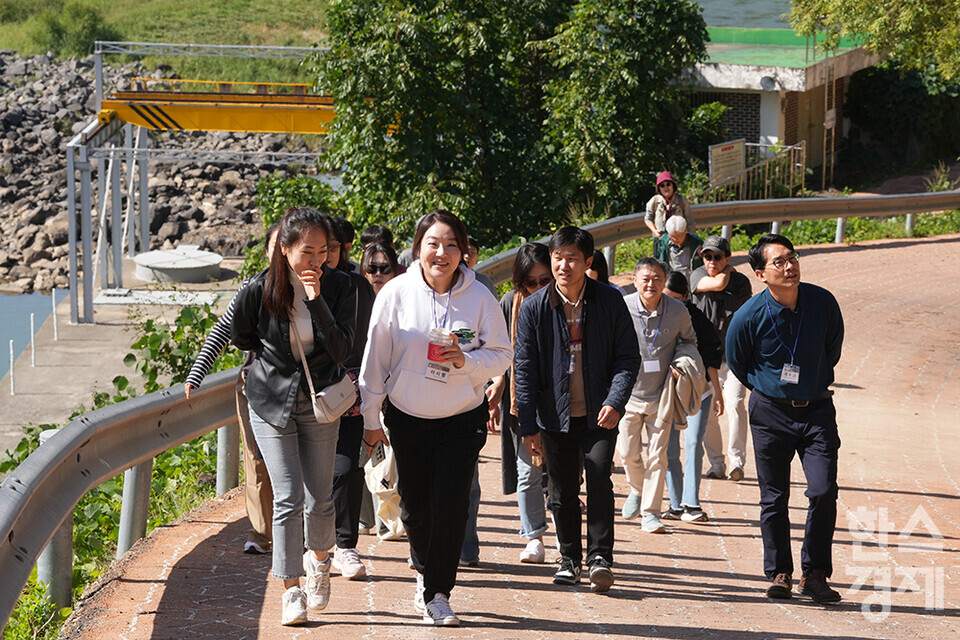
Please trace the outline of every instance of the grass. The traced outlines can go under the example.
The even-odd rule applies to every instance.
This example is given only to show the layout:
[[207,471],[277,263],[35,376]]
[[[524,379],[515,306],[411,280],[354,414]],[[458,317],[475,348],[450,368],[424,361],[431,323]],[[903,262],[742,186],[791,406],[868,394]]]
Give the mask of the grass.
[[[247,45],[311,46],[322,38],[328,4],[326,0],[285,0],[275,3],[250,0],[144,0],[82,0],[85,5],[98,11],[102,19],[123,41]],[[262,59],[179,57],[154,57],[143,59],[147,67],[154,68],[160,64],[168,65],[183,77],[209,80],[309,82],[309,75],[299,70],[297,63]],[[64,6],[80,0],[0,0],[0,48],[16,50],[23,55],[46,53],[48,41],[36,34],[43,33],[41,16],[44,10],[59,12]]]

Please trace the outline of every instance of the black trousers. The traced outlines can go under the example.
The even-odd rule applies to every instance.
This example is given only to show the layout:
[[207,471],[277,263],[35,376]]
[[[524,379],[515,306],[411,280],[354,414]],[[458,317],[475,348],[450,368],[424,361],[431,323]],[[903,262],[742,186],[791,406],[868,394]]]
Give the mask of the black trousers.
[[587,429],[586,418],[573,418],[568,433],[540,430],[551,488],[550,497],[562,556],[571,559],[578,565],[582,562],[582,518],[579,500],[581,454],[586,477],[587,503],[587,565],[599,556],[611,564],[614,539],[614,495],[611,477],[613,457],[618,431],[597,428]]
[[814,569],[826,570],[828,577],[832,571],[832,546],[836,522],[838,487],[837,480],[838,452],[840,445],[834,403],[828,398],[803,408],[797,408],[775,402],[755,392],[750,395],[749,414],[760,492],[760,525],[764,551],[763,556],[764,572],[769,579],[778,573],[792,574],[794,568],[790,542],[790,525],[788,511],[790,488],[791,463],[795,453],[799,455],[806,479],[808,505],[804,539],[801,551],[801,568],[804,576]]
[[485,399],[476,409],[447,418],[429,419],[415,417],[401,411],[388,402],[384,412],[384,418],[394,450],[398,474],[397,487],[403,506],[401,516],[406,532],[415,569],[424,576],[424,598],[427,603],[439,592],[449,597],[455,583],[468,514],[469,497],[479,453],[486,441],[487,404]]
[[342,549],[356,548],[358,541],[359,522],[364,484],[364,472],[359,462],[363,432],[363,416],[345,416],[341,418],[334,466],[333,497],[336,519],[336,546]]

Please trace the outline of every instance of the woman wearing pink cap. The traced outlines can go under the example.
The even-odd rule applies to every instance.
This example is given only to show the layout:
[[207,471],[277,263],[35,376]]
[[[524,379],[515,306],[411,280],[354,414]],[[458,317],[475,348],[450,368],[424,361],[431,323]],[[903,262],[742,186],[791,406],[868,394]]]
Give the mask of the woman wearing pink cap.
[[682,215],[687,223],[687,232],[694,233],[695,226],[688,200],[682,195],[677,192],[677,185],[669,171],[662,171],[657,176],[656,182],[657,188],[657,194],[650,199],[646,206],[645,223],[657,239],[666,232],[666,222],[671,216]]

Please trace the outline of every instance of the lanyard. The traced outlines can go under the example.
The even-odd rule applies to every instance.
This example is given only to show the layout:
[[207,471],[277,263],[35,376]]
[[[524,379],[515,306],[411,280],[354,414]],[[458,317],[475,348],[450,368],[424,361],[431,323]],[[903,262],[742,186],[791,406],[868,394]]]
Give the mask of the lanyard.
[[445,328],[446,326],[449,313],[450,303],[452,296],[452,292],[447,293],[448,298],[445,312],[442,318],[442,321],[438,319],[436,306],[436,292],[432,290],[433,302],[432,310],[435,323],[435,327],[441,328]]
[[776,336],[781,345],[787,350],[791,357],[790,365],[794,365],[795,355],[798,343],[800,331],[805,311],[801,310],[800,320],[798,324],[796,337],[794,346],[792,350],[784,342],[780,335],[773,317],[771,309],[768,300],[765,299],[765,304]]
[[681,268],[685,266],[685,260],[689,255],[684,248],[679,246],[675,245],[671,242],[671,246],[677,246],[677,249],[675,253],[675,256],[678,264]]
[[[657,328],[652,338],[648,340],[647,333],[646,323],[644,320],[644,333],[643,331],[644,340],[647,345],[647,352],[652,358],[653,352],[653,347],[659,334],[663,318],[665,316],[666,308],[662,294],[661,295],[661,299],[658,305],[658,310],[662,305],[663,309],[658,315],[659,316]],[[637,308],[641,318],[642,318],[643,308],[640,301],[640,295],[638,291],[636,301]]]
[[580,303],[581,305],[581,310],[579,319],[577,325],[577,339],[574,341],[572,331],[570,333],[570,342],[571,348],[581,343],[583,339],[583,320],[585,308],[585,301],[581,299]]

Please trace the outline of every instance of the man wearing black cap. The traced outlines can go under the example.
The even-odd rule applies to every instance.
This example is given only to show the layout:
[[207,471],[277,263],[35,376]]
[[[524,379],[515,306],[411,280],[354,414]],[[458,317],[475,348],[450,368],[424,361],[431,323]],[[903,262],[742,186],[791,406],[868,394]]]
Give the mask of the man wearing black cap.
[[[700,255],[704,264],[692,272],[690,282],[693,303],[712,321],[723,341],[733,314],[751,297],[752,289],[749,279],[729,265],[731,250],[729,241],[719,236],[710,236],[704,241]],[[728,429],[728,449],[730,478],[735,481],[741,481],[746,460],[746,448],[748,425],[745,403],[746,390],[741,382],[732,374],[724,359],[719,375],[723,391],[724,407]],[[718,416],[710,411],[703,444],[711,467],[704,477],[721,478],[726,477],[721,433]]]
[[834,383],[834,369],[840,359],[844,330],[841,310],[834,296],[826,289],[800,281],[800,260],[791,242],[781,235],[763,235],[749,252],[749,263],[766,289],[751,298],[732,318],[726,337],[726,354],[731,371],[752,391],[749,404],[750,419],[760,491],[760,526],[763,543],[763,570],[771,582],[765,594],[771,598],[791,598],[793,566],[788,508],[791,483],[791,462],[798,453],[805,474],[808,504],[801,558],[800,591],[819,603],[839,602],[841,595],[826,583],[832,572],[832,546],[837,516],[837,474],[840,440],[830,386]]

